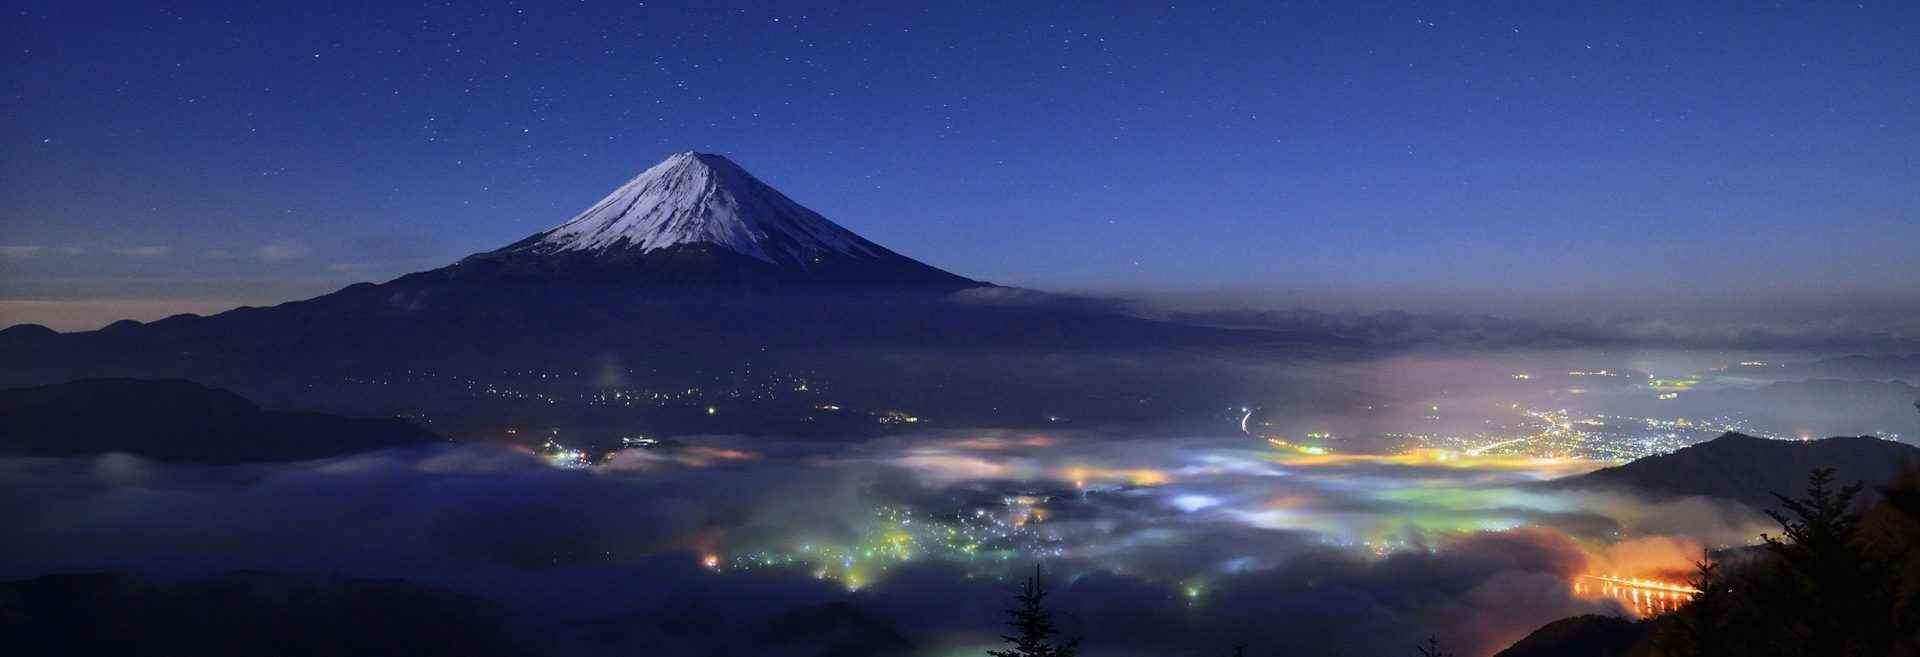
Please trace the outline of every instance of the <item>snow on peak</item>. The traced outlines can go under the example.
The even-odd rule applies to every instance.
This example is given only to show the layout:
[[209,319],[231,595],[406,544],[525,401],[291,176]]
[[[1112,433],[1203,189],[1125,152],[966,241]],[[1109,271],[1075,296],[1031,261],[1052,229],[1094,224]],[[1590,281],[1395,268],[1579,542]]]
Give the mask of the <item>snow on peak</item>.
[[675,154],[638,175],[576,217],[530,240],[524,248],[542,254],[577,251],[594,252],[637,249],[645,252],[682,244],[710,244],[770,263],[801,266],[820,255],[877,257],[886,251],[784,196],[723,156],[689,151]]

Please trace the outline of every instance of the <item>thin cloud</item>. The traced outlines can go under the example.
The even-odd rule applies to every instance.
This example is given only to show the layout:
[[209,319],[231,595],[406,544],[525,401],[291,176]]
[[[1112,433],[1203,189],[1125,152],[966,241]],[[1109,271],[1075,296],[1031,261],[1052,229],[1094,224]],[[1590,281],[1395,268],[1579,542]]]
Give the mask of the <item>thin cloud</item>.
[[173,250],[171,246],[157,245],[141,245],[143,246],[120,247],[109,247],[106,251],[117,255],[141,258],[155,258],[166,257],[172,254]]
[[0,258],[17,259],[22,259],[34,257],[40,254],[45,248],[38,245],[0,245]]
[[303,245],[288,243],[277,243],[262,246],[258,250],[258,256],[263,260],[274,262],[286,261],[303,257],[309,253],[309,249]]
[[[1179,439],[1145,435],[1115,443],[1071,433],[1039,440],[1013,433],[935,432],[849,447],[709,435],[684,445],[629,452],[590,472],[554,468],[530,452],[495,446],[449,445],[244,468],[166,465],[123,454],[67,459],[0,459],[0,499],[32,499],[34,504],[0,506],[0,526],[15,528],[0,576],[21,578],[74,570],[135,571],[145,562],[225,570],[315,567],[357,576],[402,577],[538,612],[546,636],[590,631],[596,618],[649,618],[677,608],[715,611],[675,619],[721,618],[751,626],[803,604],[836,601],[857,606],[935,651],[992,642],[1010,584],[1000,576],[1027,574],[1041,557],[1058,580],[1063,629],[1103,655],[1172,654],[1218,642],[1247,643],[1288,654],[1383,653],[1433,632],[1471,654],[1488,654],[1550,620],[1585,613],[1620,613],[1609,601],[1574,597],[1567,581],[1593,566],[1681,562],[1714,537],[1685,535],[1632,544],[1596,557],[1580,541],[1620,531],[1651,538],[1639,525],[1595,515],[1593,527],[1529,506],[1523,496],[1496,485],[1471,513],[1513,516],[1524,526],[1502,532],[1400,526],[1453,511],[1393,497],[1399,485],[1442,474],[1376,471],[1365,488],[1329,484],[1310,469],[1277,472],[1263,450],[1236,439]],[[1006,562],[942,554],[933,542],[911,560],[869,561],[859,592],[817,573],[842,565],[705,568],[695,554],[737,557],[801,543],[854,546],[870,534],[880,509],[907,509],[930,520],[1001,512],[1010,496],[1048,493],[1046,530],[1032,536],[1057,550],[1019,548]],[[983,477],[924,477],[951,464],[912,456],[969,455],[1006,466]],[[1336,547],[1384,528],[1409,544],[1383,557]],[[1140,463],[1177,463],[1160,485],[1133,486]],[[1215,506],[1189,510],[1173,502],[1192,495],[1214,498]],[[1640,503],[1620,498],[1612,515],[1638,516]],[[621,640],[643,645],[658,638],[643,628]],[[1234,509],[1260,511],[1266,522],[1247,523]],[[1088,491],[1074,490],[1072,476],[1092,477]],[[1587,495],[1554,497],[1581,509]],[[1290,526],[1294,516],[1334,521]]]

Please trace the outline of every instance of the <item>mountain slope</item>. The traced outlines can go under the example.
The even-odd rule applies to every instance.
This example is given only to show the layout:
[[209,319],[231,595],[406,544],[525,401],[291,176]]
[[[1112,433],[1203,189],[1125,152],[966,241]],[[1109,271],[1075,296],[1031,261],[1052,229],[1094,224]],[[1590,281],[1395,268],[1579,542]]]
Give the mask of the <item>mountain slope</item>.
[[764,184],[723,156],[688,151],[676,154],[646,170],[573,219],[501,251],[546,254],[575,251],[600,252],[625,249],[648,251],[689,244],[711,244],[769,263],[802,269],[818,257],[874,258],[885,250],[807,209]]
[[[59,334],[26,326],[0,333],[0,386],[38,385],[89,377],[184,378],[237,391],[267,404],[371,415],[434,412],[456,404],[468,416],[490,412],[495,404],[470,404],[471,382],[534,372],[568,372],[567,382],[610,379],[665,390],[710,389],[753,371],[834,381],[840,403],[860,398],[882,408],[912,403],[963,412],[1013,410],[1030,417],[1062,414],[1115,419],[1202,405],[1218,396],[1227,376],[1188,372],[1204,363],[1194,355],[1236,351],[1327,356],[1357,348],[1353,341],[1302,332],[1206,327],[1134,317],[1102,304],[1073,302],[969,280],[892,252],[808,211],[720,156],[683,152],[642,173],[575,217],[501,248],[381,283],[358,283],[320,297],[205,316],[182,315],[144,324],[127,320],[98,331]],[[576,389],[528,389],[546,382],[517,382],[517,393],[582,394]],[[1179,397],[1148,404],[1142,391],[1178,391]],[[1087,367],[1104,373],[1088,383]]]
[[15,655],[304,655],[309,656],[398,654],[472,657],[526,655],[509,641],[504,611],[485,601],[399,581],[330,576],[305,576],[244,572],[196,581],[173,581],[104,574],[59,574],[0,584],[0,643]]
[[799,605],[768,616],[721,613],[698,606],[674,606],[582,622],[567,623],[542,631],[560,647],[556,653],[603,655],[752,655],[796,657],[881,657],[914,654],[914,645],[897,628],[845,601]]
[[[1667,454],[1638,459],[1626,464],[1552,482],[1551,486],[1559,488],[1621,489],[1662,496],[1710,496],[1738,501],[1759,509],[1779,506],[1772,493],[1795,495],[1804,489],[1808,472],[1817,467],[1834,467],[1838,482],[1865,481],[1870,487],[1891,481],[1905,464],[1920,462],[1920,448],[1872,437],[1839,437],[1810,441],[1771,440],[1729,432],[1720,437]],[[1863,501],[1873,499],[1874,490],[1863,492]]]
[[46,386],[0,390],[0,454],[35,456],[74,456],[113,452],[129,452],[157,460],[210,463],[233,463],[307,459],[389,447],[420,445],[440,438],[403,420],[350,418],[314,413],[266,411],[235,394],[180,380],[91,379]]
[[1511,646],[1495,654],[1494,657],[1627,657],[1648,654],[1648,639],[1654,628],[1651,621],[1634,621],[1621,618],[1596,615],[1584,615],[1554,621],[1537,629]]
[[438,273],[440,278],[521,281],[613,282],[628,285],[656,283],[765,287],[804,284],[902,289],[919,288],[942,292],[985,285],[904,257],[864,238],[791,200],[723,156],[689,151],[675,154],[646,170],[570,220],[499,249],[474,255]]

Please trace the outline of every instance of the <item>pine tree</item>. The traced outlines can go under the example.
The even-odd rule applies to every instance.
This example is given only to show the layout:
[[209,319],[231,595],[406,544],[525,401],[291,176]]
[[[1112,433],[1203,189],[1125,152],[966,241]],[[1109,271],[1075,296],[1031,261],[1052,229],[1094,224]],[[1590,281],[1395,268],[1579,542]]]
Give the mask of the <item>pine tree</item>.
[[1827,650],[1834,654],[1857,654],[1851,645],[1860,633],[1858,624],[1873,603],[1875,563],[1861,555],[1855,540],[1860,516],[1849,511],[1853,499],[1864,487],[1859,482],[1833,491],[1833,469],[1823,467],[1812,471],[1804,498],[1794,499],[1775,493],[1785,511],[1767,510],[1766,514],[1783,527],[1783,536],[1761,535],[1769,552],[1775,557],[1784,577],[1769,587],[1775,609],[1796,609],[1789,629],[1795,644],[1803,648]]
[[1454,653],[1443,649],[1440,643],[1435,635],[1430,635],[1427,640],[1425,645],[1418,645],[1415,647],[1418,657],[1454,657]]
[[1783,527],[1784,537],[1761,534],[1770,551],[1798,569],[1811,570],[1847,548],[1860,516],[1849,512],[1852,499],[1863,489],[1863,484],[1856,483],[1836,491],[1829,490],[1835,473],[1832,468],[1819,468],[1812,471],[1805,499],[1793,499],[1777,493],[1773,494],[1792,517],[1780,511],[1769,509],[1765,513]]
[[1019,605],[1007,611],[1010,618],[1007,625],[1015,630],[1013,635],[1002,635],[1003,640],[1013,646],[1010,650],[991,650],[987,653],[992,657],[1072,657],[1077,653],[1078,639],[1062,643],[1055,642],[1052,637],[1060,633],[1053,623],[1052,614],[1044,608],[1044,599],[1049,593],[1042,584],[1040,570],[1036,567],[1035,574],[1024,582],[1020,593],[1016,598]]
[[[1805,494],[1797,499],[1776,494],[1782,508],[1766,512],[1783,528],[1780,536],[1764,535],[1764,553],[1754,560],[1702,565],[1694,586],[1701,591],[1687,606],[1661,619],[1653,639],[1655,653],[1668,657],[1799,657],[1807,654],[1840,657],[1882,657],[1890,655],[1920,655],[1920,612],[1902,611],[1919,607],[1906,602],[1920,586],[1920,575],[1907,587],[1899,574],[1917,551],[1903,546],[1920,544],[1920,531],[1906,538],[1902,527],[1920,528],[1920,521],[1908,523],[1899,507],[1884,500],[1874,510],[1879,523],[1868,523],[1849,510],[1861,484],[1835,489],[1830,468],[1812,472]],[[1901,484],[1883,490],[1897,496]]]

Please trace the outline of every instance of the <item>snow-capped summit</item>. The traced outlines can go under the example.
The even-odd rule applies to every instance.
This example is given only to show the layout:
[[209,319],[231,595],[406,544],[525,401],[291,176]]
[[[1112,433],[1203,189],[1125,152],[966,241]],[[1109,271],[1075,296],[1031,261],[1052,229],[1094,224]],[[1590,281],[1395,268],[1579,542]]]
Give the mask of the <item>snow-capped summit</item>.
[[657,279],[685,281],[756,281],[789,278],[831,281],[836,283],[927,284],[967,287],[980,284],[948,273],[888,250],[840,226],[773,189],[724,156],[688,151],[677,153],[648,168],[581,213],[555,227],[498,250],[471,256],[462,265],[506,272],[519,277],[557,278],[584,275],[599,279],[636,271]]
[[772,264],[802,266],[819,256],[878,257],[884,250],[784,196],[723,156],[689,151],[675,154],[636,176],[582,213],[541,235],[520,249],[541,253],[635,249],[645,252],[683,244],[710,244]]

